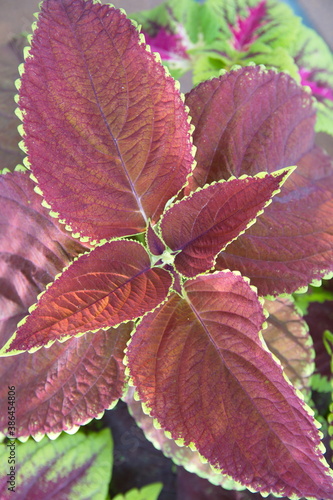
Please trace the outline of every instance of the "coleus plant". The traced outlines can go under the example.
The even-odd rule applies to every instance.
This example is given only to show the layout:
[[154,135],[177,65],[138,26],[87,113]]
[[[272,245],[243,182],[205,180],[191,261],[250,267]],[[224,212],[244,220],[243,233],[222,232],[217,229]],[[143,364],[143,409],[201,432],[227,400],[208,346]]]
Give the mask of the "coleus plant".
[[329,48],[322,38],[313,30],[303,25],[300,18],[296,16],[290,8],[279,0],[208,0],[200,3],[195,0],[168,0],[153,9],[136,13],[131,16],[142,25],[152,47],[159,52],[174,77],[178,78],[182,74],[192,69],[194,82],[196,84],[208,78],[218,75],[221,69],[229,69],[235,64],[245,66],[252,62],[287,72],[302,84],[309,87],[314,98],[318,114],[316,130],[333,134],[333,57]]
[[[1,216],[1,300],[2,376],[14,380],[18,390],[17,438],[56,436],[62,431],[72,432],[116,403],[125,393],[128,384],[135,386],[138,397],[155,422],[177,445],[190,449],[219,472],[223,486],[230,476],[239,486],[266,493],[270,492],[289,497],[333,498],[333,478],[325,459],[316,422],[299,389],[306,391],[313,361],[311,339],[300,325],[294,337],[288,323],[302,324],[291,302],[273,298],[299,290],[333,272],[332,206],[333,200],[332,160],[314,144],[315,107],[311,95],[288,75],[253,65],[238,67],[199,85],[183,99],[176,82],[169,76],[156,54],[151,53],[138,29],[121,10],[89,0],[44,0],[21,70],[18,103],[26,161],[22,172],[5,173],[0,177],[3,212]],[[1,414],[1,429],[6,434],[5,410]],[[296,349],[296,366],[290,361]],[[28,307],[30,314],[22,320]]]

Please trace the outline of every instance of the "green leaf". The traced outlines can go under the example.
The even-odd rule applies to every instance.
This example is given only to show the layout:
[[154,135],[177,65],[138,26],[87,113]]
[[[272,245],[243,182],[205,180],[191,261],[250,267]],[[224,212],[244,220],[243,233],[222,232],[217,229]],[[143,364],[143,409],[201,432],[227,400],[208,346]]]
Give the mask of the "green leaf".
[[[40,499],[53,498],[71,500],[105,500],[111,475],[113,445],[109,429],[105,429],[99,433],[87,435],[81,432],[74,435],[68,435],[64,434],[54,441],[45,437],[41,442],[35,442],[30,438],[25,444],[15,442],[13,449],[16,455],[15,464],[15,494],[8,490],[8,481],[9,464],[2,471],[0,477],[0,497],[4,500],[15,498],[27,499],[31,498]],[[0,444],[0,456],[1,464],[7,464],[9,450],[8,443]]]
[[120,494],[113,498],[113,500],[157,500],[161,491],[163,487],[163,483],[153,483],[143,487],[139,490],[135,488],[129,491],[125,494]]

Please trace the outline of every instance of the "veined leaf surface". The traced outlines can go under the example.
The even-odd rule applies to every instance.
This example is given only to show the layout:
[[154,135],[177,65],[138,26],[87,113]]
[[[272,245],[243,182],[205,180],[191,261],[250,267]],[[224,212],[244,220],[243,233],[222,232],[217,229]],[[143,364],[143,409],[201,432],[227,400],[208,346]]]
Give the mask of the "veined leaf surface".
[[300,497],[330,498],[333,493],[333,484],[328,467],[323,463],[318,432],[312,418],[290,384],[284,379],[281,368],[264,347],[258,334],[264,320],[262,309],[255,292],[242,277],[229,272],[220,272],[187,281],[184,286],[186,299],[175,294],[164,304],[142,320],[133,336],[127,352],[129,370],[142,401],[146,403],[152,414],[174,439],[179,439],[186,445],[193,443],[199,452],[213,465],[243,484],[261,492],[272,492],[287,496]]
[[0,378],[8,382],[0,387],[0,432],[8,436],[8,387],[8,383],[16,386],[16,424],[15,437],[21,437],[50,435],[65,431],[72,431],[96,417],[115,404],[122,394],[125,382],[123,359],[126,345],[134,323],[129,322],[116,328],[87,334],[80,338],[73,338],[62,344],[57,342],[48,349],[41,349],[34,353],[22,353],[17,356],[10,356],[0,361]]
[[167,210],[163,215],[160,225],[162,235],[169,248],[178,253],[175,258],[174,263],[178,271],[188,277],[193,277],[212,268],[214,264],[216,255],[251,224],[272,198],[279,190],[287,175],[286,171],[270,175],[265,175],[231,180],[207,186],[180,201]]
[[16,354],[21,351],[35,350],[42,346],[51,344],[56,340],[61,340],[90,331],[117,325],[139,317],[152,310],[165,300],[172,283],[172,277],[168,271],[157,268],[151,269],[149,257],[143,246],[135,241],[115,240],[96,248],[90,253],[84,255],[72,264],[51,286],[40,299],[38,305],[25,320],[16,333],[2,349],[1,354]]
[[140,41],[139,33],[123,13],[109,6],[83,0],[44,0],[33,37],[31,49],[26,61],[21,83],[19,105],[23,115],[24,138],[32,170],[48,203],[74,230],[94,239],[101,239],[138,233],[145,229],[149,217],[154,223],[161,213],[167,200],[174,195],[184,184],[193,162],[188,122],[182,99],[173,79],[166,76],[164,68]]

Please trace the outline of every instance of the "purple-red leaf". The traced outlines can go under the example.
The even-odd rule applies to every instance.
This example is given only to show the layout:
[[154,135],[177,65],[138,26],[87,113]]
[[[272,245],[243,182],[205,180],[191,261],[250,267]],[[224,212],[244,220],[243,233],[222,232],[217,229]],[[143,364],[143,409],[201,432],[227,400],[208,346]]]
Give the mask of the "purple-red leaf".
[[36,302],[37,295],[44,290],[46,285],[53,280],[55,276],[79,254],[88,250],[79,242],[64,231],[64,227],[48,214],[47,210],[41,206],[41,197],[34,192],[34,184],[26,173],[20,172],[15,172],[0,176],[0,332],[0,345],[4,344],[15,330],[17,322],[25,316],[29,307]]
[[186,98],[195,127],[194,142],[198,149],[197,156],[198,165],[194,170],[190,185],[191,189],[206,182],[247,174],[252,175],[260,170],[270,172],[286,166],[296,164],[298,168],[285,184],[281,192],[255,224],[246,233],[230,244],[217,260],[218,268],[237,270],[249,277],[262,295],[277,295],[285,292],[290,293],[314,280],[321,278],[333,269],[333,186],[332,165],[329,157],[313,146],[315,117],[310,95],[287,75],[263,70],[258,67],[246,67],[199,85]]
[[193,136],[194,143],[197,147],[196,164],[190,184],[192,190],[206,183],[228,178],[232,175],[238,177],[244,174],[251,175],[265,171],[270,173],[284,167],[297,164],[298,160],[313,147],[315,114],[310,95],[287,74],[264,70],[258,66],[240,68],[203,83],[193,89],[186,97],[186,103],[189,108],[195,130]]
[[310,378],[314,370],[314,352],[312,340],[307,327],[306,323],[296,310],[292,301],[285,298],[280,298],[273,300],[265,300],[264,307],[269,313],[267,320],[267,327],[263,332],[263,337],[269,349],[280,361],[288,378],[297,389],[308,392],[310,388]]
[[252,284],[256,286],[261,295],[277,295],[285,292],[290,293],[314,280],[318,280],[333,271],[333,167],[331,158],[319,149],[315,148],[299,161],[297,169],[284,185],[280,195],[275,196],[272,203],[254,225],[236,241],[231,243],[225,251],[221,253],[217,259],[217,268],[222,269],[236,269],[250,278]]
[[163,305],[143,319],[134,334],[127,353],[130,372],[141,399],[145,402],[164,429],[170,432],[173,439],[181,439],[185,445],[193,443],[199,452],[213,465],[242,483],[259,491],[297,497],[307,496],[327,499],[333,496],[333,482],[328,469],[322,459],[319,436],[313,419],[291,385],[284,379],[281,368],[263,346],[258,333],[264,319],[261,306],[256,294],[243,278],[228,272],[220,272],[187,281],[184,286],[186,299],[175,294]]
[[172,277],[168,271],[158,268],[151,269],[149,257],[143,246],[136,241],[116,240],[105,244],[84,255],[72,264],[51,286],[40,299],[38,305],[25,320],[13,337],[3,349],[2,354],[14,354],[21,351],[35,350],[42,346],[49,345],[56,340],[61,340],[90,331],[117,325],[123,322],[137,318],[152,310],[165,300],[172,282]]
[[279,190],[286,177],[287,172],[280,172],[273,175],[266,175],[236,179],[214,184],[206,187],[181,200],[166,211],[162,218],[160,226],[163,238],[168,247],[175,252],[179,252],[176,256],[174,262],[178,271],[188,277],[193,277],[212,268],[214,264],[216,255],[232,241],[245,231]]
[[154,223],[162,212],[166,201],[181,189],[191,169],[192,159],[188,120],[182,100],[173,79],[166,76],[164,68],[140,41],[139,33],[123,13],[109,6],[83,0],[45,0],[34,33],[30,55],[26,61],[21,83],[19,106],[23,113],[24,138],[32,171],[38,181],[48,203],[76,231],[97,239],[134,234],[144,230],[149,217]]
[[[16,437],[40,436],[47,433],[52,434],[67,430],[72,430],[101,414],[121,397],[125,381],[123,358],[123,352],[134,324],[130,322],[115,328],[88,334],[78,339],[71,339],[63,344],[56,343],[48,349],[42,349],[34,353],[23,353],[3,359],[0,365],[0,378],[16,386]],[[2,384],[0,391],[0,432],[7,435],[8,418],[7,413],[8,384]]]

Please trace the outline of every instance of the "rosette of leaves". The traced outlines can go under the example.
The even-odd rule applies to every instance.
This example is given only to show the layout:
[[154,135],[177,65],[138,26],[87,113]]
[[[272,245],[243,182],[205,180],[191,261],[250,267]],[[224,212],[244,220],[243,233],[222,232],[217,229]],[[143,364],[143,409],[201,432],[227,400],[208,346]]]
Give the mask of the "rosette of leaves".
[[[18,101],[27,167],[30,171],[1,175],[1,195],[9,208],[1,221],[6,230],[1,234],[2,282],[2,371],[17,387],[17,437],[55,435],[64,430],[71,432],[112,406],[124,392],[127,381],[136,386],[140,398],[152,416],[174,441],[197,450],[215,469],[254,490],[297,498],[305,496],[329,499],[333,494],[332,474],[325,461],[316,422],[298,390],[289,381],[261,335],[266,319],[261,296],[290,293],[333,272],[332,199],[332,164],[329,157],[313,145],[315,113],[310,95],[288,75],[253,66],[238,69],[199,85],[183,99],[176,84],[150,50],[134,25],[118,9],[87,0],[44,0],[20,76]],[[29,307],[29,313],[12,336],[13,325]],[[271,309],[269,318],[280,316],[279,306]],[[300,388],[304,385],[297,372],[294,383]],[[196,128],[192,140],[189,113]],[[307,338],[301,351],[309,352]],[[3,418],[1,431],[6,432],[6,422]],[[193,141],[197,150],[195,166]]]
[[[194,0],[169,0],[154,9],[138,13],[132,16],[139,21],[149,35],[149,42],[155,50],[159,52],[163,60],[169,67],[176,78],[192,67],[194,83],[198,83],[209,78],[217,76],[221,70],[229,70],[235,65],[245,66],[250,63],[263,64],[267,67],[285,71],[304,85],[309,87],[315,100],[318,117],[315,130],[333,134],[333,58],[330,49],[321,37],[313,30],[303,25],[299,17],[295,16],[291,9],[279,0],[207,0],[200,4]],[[178,54],[178,66],[169,63]]]

